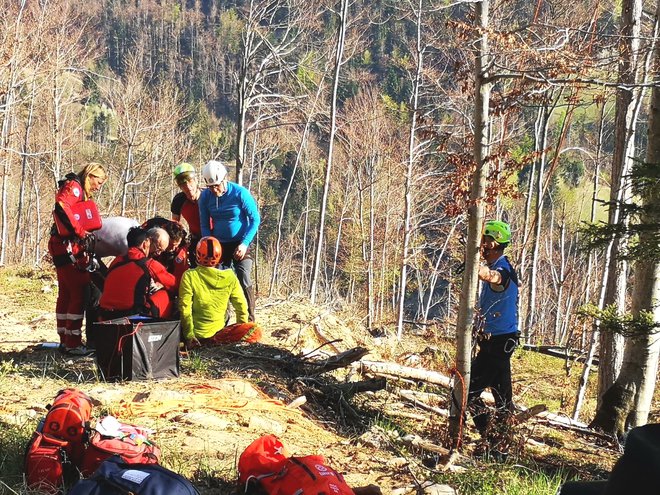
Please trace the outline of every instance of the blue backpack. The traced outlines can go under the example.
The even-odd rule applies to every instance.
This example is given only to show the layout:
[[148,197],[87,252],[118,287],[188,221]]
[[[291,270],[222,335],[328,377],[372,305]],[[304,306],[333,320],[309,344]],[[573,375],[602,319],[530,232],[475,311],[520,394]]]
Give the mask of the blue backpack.
[[103,462],[90,478],[78,481],[69,491],[67,495],[125,495],[130,493],[137,495],[200,495],[197,489],[187,480],[180,475],[156,464],[126,464],[117,456],[113,456]]

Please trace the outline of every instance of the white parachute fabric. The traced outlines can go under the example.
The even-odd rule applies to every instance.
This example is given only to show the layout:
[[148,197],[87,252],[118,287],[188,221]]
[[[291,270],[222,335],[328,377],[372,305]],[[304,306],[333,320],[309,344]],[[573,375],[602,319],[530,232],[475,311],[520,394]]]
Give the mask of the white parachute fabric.
[[109,217],[103,219],[102,228],[94,232],[96,239],[95,254],[100,258],[108,256],[121,256],[126,254],[128,250],[126,236],[130,228],[140,224],[134,219],[122,217]]

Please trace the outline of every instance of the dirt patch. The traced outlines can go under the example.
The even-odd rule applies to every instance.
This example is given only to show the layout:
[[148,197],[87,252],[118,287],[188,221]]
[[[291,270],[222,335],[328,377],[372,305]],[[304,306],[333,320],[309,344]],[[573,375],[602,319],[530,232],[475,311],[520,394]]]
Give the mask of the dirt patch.
[[[375,337],[365,330],[362,322],[350,315],[341,317],[326,308],[309,305],[301,300],[259,300],[257,315],[264,332],[264,342],[251,346],[237,345],[202,349],[183,356],[180,379],[149,382],[106,383],[100,380],[93,358],[69,358],[54,350],[41,348],[39,344],[56,340],[54,309],[56,289],[51,273],[12,274],[0,271],[0,390],[0,424],[18,430],[25,442],[58,390],[72,385],[82,389],[96,400],[95,414],[109,414],[154,430],[154,439],[163,450],[162,464],[193,479],[203,493],[231,493],[236,475],[235,468],[238,455],[255,437],[275,432],[295,455],[321,454],[354,485],[379,484],[385,493],[407,493],[417,481],[445,475],[422,469],[419,462],[428,453],[388,439],[389,434],[404,436],[409,432],[441,444],[446,431],[446,419],[405,402],[395,393],[401,388],[416,389],[439,397],[431,406],[447,408],[446,390],[409,380],[388,380],[387,389],[348,397],[335,395],[332,386],[363,378],[350,367],[323,375],[322,380],[310,372],[301,378],[301,362],[307,359],[323,359],[360,345],[370,350],[367,359],[395,361],[400,364],[446,372],[453,366],[453,341],[439,328],[431,327],[408,331],[400,343],[389,329]],[[604,477],[619,454],[607,445],[597,445],[592,439],[530,421],[516,430],[516,441],[526,458],[547,472],[562,472],[581,479]],[[515,397],[539,402],[533,382],[543,369],[548,395],[555,389],[559,404],[566,391],[564,378],[550,374],[545,364],[534,359],[514,359]],[[1,481],[15,487],[20,486],[20,467],[0,475]],[[468,428],[465,453],[469,455],[477,442],[477,435]],[[307,402],[292,409],[287,404],[305,394]],[[462,469],[473,470],[476,462],[468,458]]]

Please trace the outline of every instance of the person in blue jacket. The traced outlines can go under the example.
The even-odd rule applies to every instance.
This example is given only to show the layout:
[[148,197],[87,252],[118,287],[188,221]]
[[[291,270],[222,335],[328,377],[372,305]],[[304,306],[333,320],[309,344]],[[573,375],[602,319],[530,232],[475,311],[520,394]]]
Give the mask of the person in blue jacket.
[[[511,239],[511,232],[508,224],[502,221],[492,220],[485,223],[480,247],[481,255],[487,263],[479,267],[478,276],[482,283],[478,307],[478,353],[472,362],[469,391],[467,401],[475,425],[486,442],[486,448],[492,453],[506,454],[507,446],[497,438],[498,426],[505,424],[507,418],[513,411],[510,358],[518,343],[518,306],[519,284],[517,275],[507,257],[503,254]],[[495,400],[496,414],[492,416],[480,396],[486,388],[490,388]]]
[[219,240],[222,247],[222,258],[220,264],[228,267],[233,266],[248,303],[249,321],[255,321],[255,295],[251,275],[253,260],[250,249],[250,245],[256,235],[260,222],[260,216],[256,202],[248,190],[240,185],[228,181],[226,168],[220,161],[212,160],[205,164],[202,174],[208,189],[203,190],[198,201],[200,217],[201,233],[203,237],[212,236]]

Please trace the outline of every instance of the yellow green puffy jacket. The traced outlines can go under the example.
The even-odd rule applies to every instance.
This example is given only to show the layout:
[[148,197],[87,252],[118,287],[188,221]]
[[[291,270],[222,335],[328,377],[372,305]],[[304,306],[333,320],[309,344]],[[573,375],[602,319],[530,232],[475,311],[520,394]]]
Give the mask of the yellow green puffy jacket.
[[199,266],[184,272],[179,289],[179,304],[184,338],[188,340],[194,337],[199,338],[210,338],[225,326],[225,316],[228,304],[230,300],[235,310],[237,323],[243,323],[248,321],[248,307],[243,291],[235,274],[231,269],[222,270],[210,267]]

